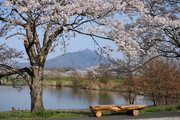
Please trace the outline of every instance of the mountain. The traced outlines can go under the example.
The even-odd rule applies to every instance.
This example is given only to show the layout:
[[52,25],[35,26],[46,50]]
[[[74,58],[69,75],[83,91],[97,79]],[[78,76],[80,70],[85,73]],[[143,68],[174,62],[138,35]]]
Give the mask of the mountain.
[[[88,49],[84,49],[86,50],[83,50],[71,53],[69,52],[64,55],[61,55],[54,58],[46,61],[45,66],[45,68],[60,67],[73,67],[78,70],[86,70],[86,68],[87,68],[98,65],[101,63],[107,63],[105,64],[111,63],[104,57],[101,58],[103,60],[99,60],[100,58],[100,56],[98,55],[94,52]],[[24,63],[20,63],[19,66],[24,67],[24,66],[28,66],[30,64]]]

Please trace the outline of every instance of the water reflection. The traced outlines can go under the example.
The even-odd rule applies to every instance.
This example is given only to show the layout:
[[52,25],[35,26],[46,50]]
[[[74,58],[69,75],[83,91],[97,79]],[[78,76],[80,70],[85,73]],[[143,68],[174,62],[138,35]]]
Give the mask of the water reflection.
[[98,104],[103,105],[114,104],[114,101],[110,95],[106,92],[100,92],[99,97]]
[[[45,109],[81,109],[88,108],[90,104],[91,105],[99,105],[124,104],[128,104],[128,102],[127,98],[128,94],[127,93],[115,92],[108,91],[92,90],[81,89],[77,88],[57,87],[46,87],[48,86],[44,87],[43,98],[44,105]],[[11,110],[12,107],[23,109],[30,109],[30,92],[28,87],[24,87],[24,88],[25,89],[20,92],[10,86],[0,86],[0,93],[1,97],[0,102],[0,111],[6,111]],[[145,98],[142,96],[137,96],[137,98],[136,103],[143,104],[147,101],[142,100]]]

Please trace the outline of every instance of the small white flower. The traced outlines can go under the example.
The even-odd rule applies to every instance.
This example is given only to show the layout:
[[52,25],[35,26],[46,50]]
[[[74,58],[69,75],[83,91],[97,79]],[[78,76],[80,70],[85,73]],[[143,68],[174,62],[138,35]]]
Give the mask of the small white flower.
[[63,27],[63,28],[66,32],[67,28],[67,27]]
[[7,7],[11,4],[10,3],[9,1],[4,1],[3,5]]

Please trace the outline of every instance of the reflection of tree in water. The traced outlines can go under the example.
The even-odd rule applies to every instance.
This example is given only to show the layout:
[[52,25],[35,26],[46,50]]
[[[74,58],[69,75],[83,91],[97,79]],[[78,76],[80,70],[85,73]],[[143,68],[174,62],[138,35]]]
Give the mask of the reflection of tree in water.
[[100,105],[107,104],[114,104],[114,101],[111,95],[112,94],[106,91],[100,92],[102,91],[96,90],[88,90],[76,88],[73,88],[72,91],[72,97],[74,98],[78,97],[79,99],[83,99],[84,101],[88,101],[89,104],[90,102],[90,104],[94,102],[98,102],[98,104],[102,104]]
[[[140,95],[136,95],[136,96],[134,104],[143,104],[152,105],[152,99],[151,101],[148,97]],[[127,102],[128,105],[129,103],[129,98],[132,98],[134,97],[134,95],[132,92],[131,97],[129,97],[129,93],[126,93],[124,92],[119,95],[123,96],[124,100]],[[131,100],[133,99],[130,99]]]
[[[74,101],[83,101],[88,103],[89,104],[98,104],[102,105],[109,104],[128,104],[128,100],[129,98],[128,93],[120,92],[100,91],[102,90],[89,90],[77,88],[58,87],[57,88],[47,87],[46,87],[44,92],[46,92],[50,93],[50,97],[55,97],[60,102],[63,100],[61,99],[66,99]],[[138,98],[136,102],[135,100],[135,103],[139,102],[141,103],[145,103],[145,101],[138,101]],[[144,99],[144,98],[145,97],[141,98]]]
[[45,93],[46,95],[47,92],[51,94],[52,95],[56,95],[57,87],[48,86],[44,86],[43,89],[43,93]]
[[83,99],[87,100],[91,102],[92,101],[93,103],[94,96],[93,98],[94,94],[85,90],[77,88],[73,88],[59,87],[54,88],[52,87],[45,87],[44,92],[49,92],[52,98],[53,97],[57,97],[60,102],[62,98],[71,99],[71,100],[78,99]]
[[97,99],[97,95],[100,93],[98,91],[86,90],[85,89],[73,88],[72,90],[71,88],[72,94],[72,99],[79,97],[77,98],[82,99],[84,99],[84,101],[88,101],[88,103],[92,103],[98,100],[95,99]]
[[62,87],[50,86],[45,86],[44,89],[43,93],[44,92],[48,92],[52,95],[57,95],[55,94],[59,93],[63,92],[63,88]]
[[43,88],[43,92],[44,94],[48,93],[46,94],[50,93],[48,94],[52,96],[50,97],[57,97],[58,96],[63,92],[63,88],[57,87],[53,87],[55,86],[51,87],[53,86],[44,86]]
[[114,104],[114,100],[112,99],[111,95],[106,92],[101,92],[100,91],[99,96],[98,104],[103,105]]
[[94,102],[99,102],[97,103],[101,105],[105,104],[103,105],[108,104],[114,104],[114,100],[112,96],[114,94],[118,94],[118,92],[114,92],[102,91],[104,92],[97,90],[90,90],[75,88],[72,88],[70,89],[71,93],[70,91],[71,96],[70,94],[72,100],[75,99],[83,99],[83,100],[88,102],[90,104]]
[[[122,96],[123,96],[124,99],[125,99],[125,101],[127,101],[128,104],[130,104],[131,103],[132,104],[133,99],[135,99],[133,103],[135,103],[138,104],[138,102],[136,98],[135,93],[121,93]],[[135,97],[135,98],[134,98]]]

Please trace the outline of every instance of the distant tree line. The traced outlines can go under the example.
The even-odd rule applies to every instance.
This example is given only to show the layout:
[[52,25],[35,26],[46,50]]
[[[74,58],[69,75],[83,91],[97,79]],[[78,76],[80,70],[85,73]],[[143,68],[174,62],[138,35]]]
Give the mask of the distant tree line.
[[47,68],[44,70],[49,70],[54,71],[54,70],[62,72],[73,71],[76,69],[73,67],[53,67],[51,68]]

